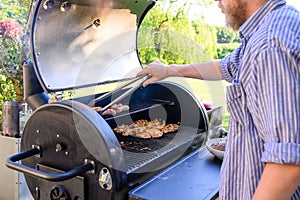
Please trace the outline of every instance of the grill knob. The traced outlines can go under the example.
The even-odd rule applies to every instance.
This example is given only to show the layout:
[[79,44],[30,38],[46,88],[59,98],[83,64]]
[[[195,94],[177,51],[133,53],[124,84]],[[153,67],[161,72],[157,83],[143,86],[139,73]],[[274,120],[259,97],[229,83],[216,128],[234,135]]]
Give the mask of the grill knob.
[[57,186],[53,188],[50,193],[50,199],[53,200],[71,200],[71,199],[67,190],[62,186]]

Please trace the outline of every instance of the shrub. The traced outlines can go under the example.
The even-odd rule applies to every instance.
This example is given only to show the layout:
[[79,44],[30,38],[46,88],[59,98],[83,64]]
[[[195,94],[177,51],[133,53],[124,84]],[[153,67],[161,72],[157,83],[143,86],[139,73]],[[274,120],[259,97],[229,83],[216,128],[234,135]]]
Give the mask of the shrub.
[[217,59],[221,59],[223,58],[236,49],[240,44],[241,43],[225,43],[223,44],[218,44],[217,51]]

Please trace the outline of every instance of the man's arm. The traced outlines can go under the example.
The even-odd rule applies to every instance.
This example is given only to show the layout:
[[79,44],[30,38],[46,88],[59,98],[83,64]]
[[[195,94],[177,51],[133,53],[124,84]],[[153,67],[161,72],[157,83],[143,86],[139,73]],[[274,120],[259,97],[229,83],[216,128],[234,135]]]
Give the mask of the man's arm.
[[258,186],[252,200],[289,200],[297,188],[300,184],[300,165],[283,164],[267,163],[264,170]]
[[139,76],[143,75],[150,74],[153,76],[142,84],[144,87],[150,83],[164,79],[168,77],[178,77],[195,78],[205,80],[222,80],[222,77],[220,69],[220,61],[215,61],[199,63],[195,64],[179,65],[173,64],[169,66],[165,65],[158,61],[154,61],[154,62],[150,64],[143,70],[136,75]]

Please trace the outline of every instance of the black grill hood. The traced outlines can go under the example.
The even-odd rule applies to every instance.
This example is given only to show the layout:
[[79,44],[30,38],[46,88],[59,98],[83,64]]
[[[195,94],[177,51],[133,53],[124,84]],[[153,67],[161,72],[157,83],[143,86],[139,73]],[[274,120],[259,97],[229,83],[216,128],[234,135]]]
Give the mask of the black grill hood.
[[33,10],[31,14],[31,43],[34,69],[38,79],[43,89],[48,92],[58,91],[95,85],[124,80],[134,77],[142,67],[138,54],[137,47],[137,36],[138,30],[143,18],[149,10],[154,5],[154,1],[142,0],[72,0],[68,1],[60,0],[41,0],[34,3]]

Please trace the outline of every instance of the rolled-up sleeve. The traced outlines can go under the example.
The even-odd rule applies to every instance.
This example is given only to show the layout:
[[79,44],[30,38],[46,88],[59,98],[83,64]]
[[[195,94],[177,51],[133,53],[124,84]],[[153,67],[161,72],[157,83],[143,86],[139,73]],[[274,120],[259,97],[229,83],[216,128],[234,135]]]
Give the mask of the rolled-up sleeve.
[[224,58],[220,60],[220,68],[222,76],[222,79],[227,81],[231,83],[236,76],[238,71],[239,61],[239,55],[242,47],[240,46],[231,53]]
[[299,154],[300,150],[300,145],[295,143],[282,143],[268,142],[264,144],[264,146],[265,150],[262,157],[262,161],[264,162],[268,162],[284,164],[293,164],[300,165],[300,158]]
[[300,67],[299,50],[296,50],[287,52],[284,50],[277,48],[271,48],[260,53],[255,64],[257,70],[256,77],[256,81],[255,85],[257,90],[255,99],[257,107],[256,113],[259,120],[257,121],[262,139],[264,142],[264,150],[261,159],[262,162],[270,162],[282,164],[293,164],[300,165],[300,83]]

